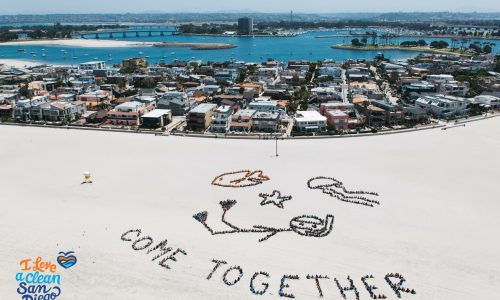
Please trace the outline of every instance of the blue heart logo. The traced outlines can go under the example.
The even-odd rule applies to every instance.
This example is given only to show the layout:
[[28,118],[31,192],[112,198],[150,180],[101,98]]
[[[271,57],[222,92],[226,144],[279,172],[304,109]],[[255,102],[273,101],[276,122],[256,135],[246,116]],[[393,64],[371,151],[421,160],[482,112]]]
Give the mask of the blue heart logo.
[[74,252],[72,251],[68,251],[70,252],[59,252],[59,256],[57,257],[57,261],[63,268],[67,269],[73,266],[77,263],[77,259],[73,254]]

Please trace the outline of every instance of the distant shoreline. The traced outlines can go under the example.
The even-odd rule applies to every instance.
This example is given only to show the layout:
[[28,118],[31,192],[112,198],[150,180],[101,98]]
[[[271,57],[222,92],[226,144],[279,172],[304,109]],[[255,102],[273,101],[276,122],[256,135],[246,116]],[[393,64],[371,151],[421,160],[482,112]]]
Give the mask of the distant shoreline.
[[277,35],[238,35],[218,34],[205,34],[187,33],[179,33],[178,36],[200,36],[219,37],[240,37],[244,38],[263,37],[271,37],[269,38],[276,37],[295,37],[299,35],[300,34],[293,34],[287,35],[283,34]]
[[428,47],[406,47],[394,45],[392,46],[376,46],[378,47],[372,46],[355,46],[348,44],[339,44],[335,45],[332,45],[331,48],[336,49],[346,50],[365,51],[375,51],[392,50],[411,51],[418,52],[437,53],[444,54],[459,55],[472,56],[472,53],[462,52],[456,52],[449,49],[435,49]]
[[150,42],[125,41],[113,40],[84,39],[37,39],[35,40],[31,39],[29,40],[21,40],[5,42],[0,43],[0,46],[63,46],[72,47],[95,48],[111,48],[134,47],[150,47],[154,44]]
[[[467,36],[444,35],[443,35],[400,35],[402,36],[398,36],[398,38],[450,38],[465,39],[486,40],[500,40],[500,37],[492,36],[487,37]],[[313,38],[320,39],[332,38],[345,37],[360,37],[367,36],[368,39],[370,36],[362,34],[337,34],[335,35],[322,35],[316,36]]]

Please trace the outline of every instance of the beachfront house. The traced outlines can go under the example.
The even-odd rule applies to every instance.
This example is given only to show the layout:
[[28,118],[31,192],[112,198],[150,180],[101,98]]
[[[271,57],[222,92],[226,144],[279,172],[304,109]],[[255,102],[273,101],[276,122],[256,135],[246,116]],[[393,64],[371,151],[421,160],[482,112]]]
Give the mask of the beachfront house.
[[123,125],[132,126],[139,125],[141,116],[155,108],[152,105],[148,106],[142,102],[132,101],[123,103],[117,106],[112,110],[108,112],[107,117],[107,123],[114,125]]
[[188,112],[190,108],[187,94],[183,92],[166,92],[162,94],[162,95],[157,105],[157,109],[167,109],[171,110],[173,116],[184,116]]
[[297,111],[294,117],[295,122],[294,125],[294,130],[297,132],[325,132],[327,129],[327,118],[316,111]]
[[210,126],[210,131],[214,132],[218,132],[225,133],[228,129],[231,122],[233,112],[233,108],[234,107],[230,106],[223,105],[219,107],[213,112],[211,127]]
[[281,114],[276,111],[257,111],[252,118],[252,125],[251,130],[257,132],[266,132],[270,133],[277,132],[279,129],[281,118]]
[[90,92],[83,94],[77,96],[77,101],[81,101],[85,103],[87,106],[87,108],[93,108],[97,106],[110,104],[112,100],[112,95],[111,91],[102,90],[98,90],[96,91]]
[[415,101],[415,106],[419,107],[423,109],[437,117],[444,118],[448,118],[454,115],[465,115],[469,110],[470,104],[466,99],[458,97],[439,95],[433,96],[426,96],[419,98]]
[[27,120],[31,119],[31,113],[32,109],[36,109],[41,105],[48,102],[48,100],[46,96],[37,96],[30,99],[26,99],[17,101],[15,104],[13,112],[14,116],[15,119],[20,120]]
[[338,130],[347,130],[349,126],[349,115],[341,110],[337,109],[333,109],[335,110],[329,110],[325,111],[324,115],[327,119],[327,123],[328,125],[333,127]]
[[246,109],[242,109],[234,113],[232,117],[229,130],[235,132],[250,132],[252,128],[253,123],[252,119],[254,115],[255,115],[257,111],[256,110]]
[[475,102],[479,103],[486,107],[487,108],[500,108],[500,98],[490,95],[479,95],[474,98]]
[[164,127],[169,124],[172,120],[172,115],[171,110],[159,109],[155,109],[151,111],[146,113],[140,117],[141,125],[141,127],[155,129]]
[[203,131],[207,129],[210,125],[212,121],[212,117],[213,113],[218,106],[215,104],[207,103],[203,103],[190,110],[186,118],[187,125],[186,127],[190,130],[194,130]]
[[31,116],[33,120],[41,120],[55,122],[67,121],[68,122],[78,119],[85,114],[87,110],[85,103],[80,101],[68,102],[59,101],[57,102],[50,102],[31,108]]

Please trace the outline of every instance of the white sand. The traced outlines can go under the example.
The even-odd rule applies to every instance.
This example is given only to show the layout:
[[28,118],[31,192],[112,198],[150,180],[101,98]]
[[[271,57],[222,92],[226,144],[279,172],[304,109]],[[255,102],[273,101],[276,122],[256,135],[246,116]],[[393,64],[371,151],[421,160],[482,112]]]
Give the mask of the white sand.
[[38,65],[43,65],[43,63],[32,61],[23,60],[7,59],[0,59],[0,65],[4,65],[17,68],[29,67],[40,66]]
[[[390,299],[398,299],[383,278],[388,272],[401,272],[407,280],[404,285],[416,289],[417,295],[403,294],[402,299],[497,299],[500,292],[500,205],[498,193],[498,181],[500,177],[500,117],[445,131],[435,130],[387,136],[345,139],[285,141],[279,143],[280,158],[274,157],[274,141],[204,139],[53,129],[0,126],[0,180],[1,184],[0,235],[0,293],[4,299],[17,299],[15,277],[21,259],[40,256],[53,261],[59,251],[74,250],[79,262],[69,270],[59,270],[63,277],[61,299],[278,299],[281,275],[298,274],[301,280],[289,281],[290,287],[285,290],[300,299],[319,299],[314,281],[306,279],[306,274],[329,275],[320,283],[326,299],[342,299],[333,279],[337,277],[345,286],[347,274],[352,277],[362,299],[371,299],[359,278],[367,273],[376,276],[369,281]],[[290,219],[305,213],[324,218],[329,212],[335,216],[333,231],[323,238],[301,236],[293,232],[282,232],[262,243],[256,241],[263,235],[250,233],[212,236],[191,215],[204,210],[208,210],[208,224],[219,229],[226,228],[220,221],[221,209],[218,202],[229,198],[239,200],[227,215],[228,219],[242,228],[257,224],[286,228]],[[307,179],[318,175],[332,176],[342,180],[348,188],[380,192],[381,206],[372,208],[341,202],[306,186]],[[160,267],[146,251],[133,251],[131,244],[120,239],[123,232],[139,227],[157,243],[166,238],[172,247],[186,249],[188,256],[180,255],[170,271]],[[222,172],[260,168],[272,179],[260,185],[241,189],[224,188],[210,185],[211,179]],[[260,206],[258,194],[274,189],[293,196],[282,209],[272,206]],[[270,273],[269,289],[264,296],[257,297],[249,291],[250,278],[257,270]],[[240,265],[244,272],[243,278],[234,286],[226,286],[221,279],[226,267]],[[228,266],[217,270],[210,281],[206,279],[213,267],[213,258],[227,260]],[[91,171],[94,185],[80,185],[84,171]]]
[[57,40],[41,40],[21,41],[9,42],[1,43],[0,45],[26,46],[35,45],[45,45],[60,46],[77,47],[100,48],[109,48],[138,47],[145,47],[154,45],[154,43],[146,42],[129,41],[111,40],[84,39],[59,39]]

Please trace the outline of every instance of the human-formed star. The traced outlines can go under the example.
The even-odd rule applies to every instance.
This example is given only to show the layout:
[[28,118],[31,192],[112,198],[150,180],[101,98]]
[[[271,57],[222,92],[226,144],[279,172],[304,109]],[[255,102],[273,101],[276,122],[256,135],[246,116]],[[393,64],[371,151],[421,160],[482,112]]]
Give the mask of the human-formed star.
[[271,203],[278,207],[283,209],[284,208],[283,203],[284,202],[292,199],[292,196],[281,196],[281,192],[277,190],[274,190],[271,194],[261,193],[258,195],[263,199],[259,205],[263,206]]

